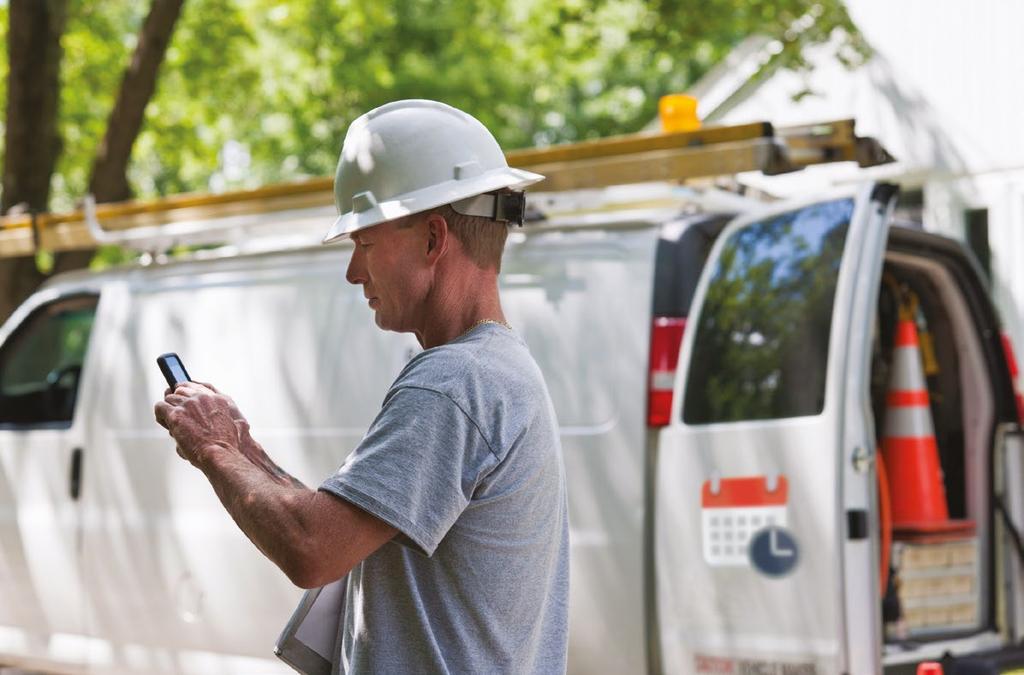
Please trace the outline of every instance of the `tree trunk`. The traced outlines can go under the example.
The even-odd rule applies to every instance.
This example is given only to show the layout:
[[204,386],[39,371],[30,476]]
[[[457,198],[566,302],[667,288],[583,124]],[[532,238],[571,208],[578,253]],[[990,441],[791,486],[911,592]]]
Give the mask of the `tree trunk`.
[[[3,180],[3,210],[24,202],[33,211],[46,211],[48,202],[50,181],[61,147],[56,125],[59,88],[60,41],[67,15],[67,0],[10,0],[9,53],[10,74],[8,90],[7,133]],[[129,199],[132,195],[127,179],[127,167],[133,144],[141,128],[145,109],[155,90],[157,74],[185,0],[153,0],[150,11],[141,29],[135,52],[123,80],[92,170],[89,189],[99,203]],[[46,279],[37,271],[34,258],[0,260],[0,323]],[[86,267],[96,251],[59,252],[54,259],[54,273]]]
[[[0,211],[5,213],[18,204],[31,211],[46,211],[48,203],[51,176],[62,145],[56,125],[59,94],[59,73],[62,51],[60,43],[67,17],[67,0],[11,0],[9,7],[8,60],[9,65],[4,159]],[[0,259],[0,321],[4,320],[43,280],[32,258]]]
[[133,195],[127,180],[127,167],[133,145],[142,125],[145,109],[155,89],[157,74],[185,0],[153,0],[150,11],[140,32],[135,53],[123,79],[116,103],[109,118],[104,139],[99,149],[92,171],[89,188],[98,203],[127,200]]
[[2,211],[6,212],[13,206],[24,203],[31,210],[42,211],[47,208],[51,177],[61,146],[57,128],[57,110],[59,95],[59,71],[62,54],[60,40],[66,22],[67,0],[11,0],[9,8],[8,57],[9,67],[3,176]]

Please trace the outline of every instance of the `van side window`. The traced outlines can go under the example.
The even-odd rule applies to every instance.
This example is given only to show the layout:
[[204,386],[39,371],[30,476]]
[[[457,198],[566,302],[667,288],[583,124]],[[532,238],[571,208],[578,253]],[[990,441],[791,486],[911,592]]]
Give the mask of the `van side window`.
[[80,295],[55,301],[36,309],[10,336],[0,351],[0,425],[8,427],[71,422],[81,374],[98,300],[96,295]]
[[749,225],[731,234],[717,261],[696,328],[695,344],[686,385],[683,418],[687,425],[817,415],[824,409],[826,369],[833,303],[846,234],[855,204],[852,199],[815,204]]

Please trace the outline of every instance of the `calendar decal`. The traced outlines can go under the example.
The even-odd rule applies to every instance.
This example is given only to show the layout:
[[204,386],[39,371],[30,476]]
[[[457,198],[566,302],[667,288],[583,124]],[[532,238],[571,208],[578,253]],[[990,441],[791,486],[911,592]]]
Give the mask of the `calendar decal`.
[[785,527],[788,495],[788,482],[784,476],[750,476],[731,478],[717,478],[704,482],[702,488],[702,523],[704,560],[711,566],[749,566],[748,548],[752,536],[760,530],[769,526]]

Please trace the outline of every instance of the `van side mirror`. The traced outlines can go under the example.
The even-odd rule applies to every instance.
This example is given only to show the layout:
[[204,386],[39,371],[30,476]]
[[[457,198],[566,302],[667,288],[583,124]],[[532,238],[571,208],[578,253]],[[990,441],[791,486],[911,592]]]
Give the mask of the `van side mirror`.
[[47,374],[46,380],[47,386],[45,394],[46,415],[48,419],[55,421],[71,421],[73,413],[82,368],[80,364],[71,364],[54,369]]

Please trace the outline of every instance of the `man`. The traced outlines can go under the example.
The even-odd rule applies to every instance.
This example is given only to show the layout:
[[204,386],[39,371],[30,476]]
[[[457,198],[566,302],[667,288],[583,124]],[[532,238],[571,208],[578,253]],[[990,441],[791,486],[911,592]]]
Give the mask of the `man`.
[[509,221],[522,220],[521,188],[543,177],[509,168],[495,140],[481,123],[459,110],[431,101],[398,101],[369,112],[350,125],[335,178],[335,196],[340,215],[324,242],[350,236],[355,246],[345,278],[361,287],[380,329],[415,333],[423,349],[399,374],[367,434],[342,467],[313,492],[275,465],[250,435],[247,422],[231,400],[206,384],[183,383],[156,405],[156,418],[175,438],[179,454],[204,472],[227,510],[254,544],[298,585],[312,589],[349,575],[341,635],[341,673],[552,673],[565,671],[568,587],[568,532],[564,474],[553,408],[538,367],[502,312],[496,281]]

